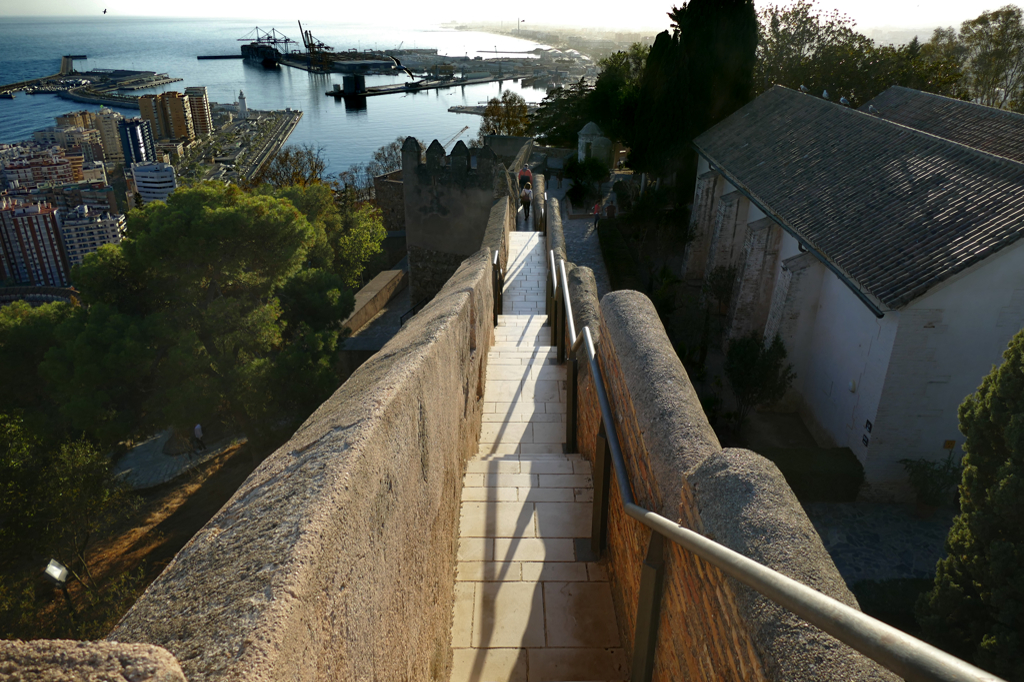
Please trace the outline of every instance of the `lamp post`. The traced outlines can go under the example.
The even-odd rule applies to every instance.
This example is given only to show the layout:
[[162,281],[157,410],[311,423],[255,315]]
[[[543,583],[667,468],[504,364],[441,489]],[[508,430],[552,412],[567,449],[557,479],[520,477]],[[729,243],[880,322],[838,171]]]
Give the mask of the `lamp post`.
[[73,626],[75,625],[76,617],[76,611],[67,588],[68,569],[55,559],[51,559],[44,572],[46,578],[50,580],[57,587],[61,589],[68,607]]

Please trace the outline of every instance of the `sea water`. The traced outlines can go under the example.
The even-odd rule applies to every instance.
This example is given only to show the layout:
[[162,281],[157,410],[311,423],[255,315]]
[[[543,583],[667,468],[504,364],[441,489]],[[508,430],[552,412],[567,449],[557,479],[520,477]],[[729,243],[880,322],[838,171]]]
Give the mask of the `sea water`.
[[[4,18],[0,23],[0,83],[16,82],[59,72],[61,55],[86,55],[89,59],[75,62],[76,70],[126,69],[164,73],[184,81],[130,93],[137,95],[206,85],[210,101],[229,103],[237,101],[239,90],[244,91],[248,108],[261,110],[300,109],[305,114],[287,143],[310,144],[322,148],[332,174],[369,160],[374,150],[400,136],[414,136],[425,144],[436,138],[444,144],[454,137],[468,141],[479,133],[480,116],[448,112],[452,105],[477,105],[510,89],[534,104],[542,100],[546,92],[509,81],[367,98],[365,109],[350,108],[345,101],[324,95],[342,80],[342,73],[315,74],[285,66],[273,70],[238,59],[197,61],[196,56],[239,54],[240,39],[258,26],[263,30],[275,29],[299,41],[298,26],[288,20],[244,19],[179,19],[103,16],[91,17],[45,18]],[[350,49],[437,48],[439,53],[454,56],[523,56],[539,44],[505,36],[432,27],[414,28],[317,22],[302,24],[318,39],[340,51]],[[53,116],[80,109],[99,110],[99,106],[78,103],[47,94],[29,95],[19,92],[14,100],[0,99],[0,143],[29,139],[33,131],[54,124]],[[367,86],[405,81],[405,76],[367,76]],[[138,110],[125,109],[125,116],[138,116]]]

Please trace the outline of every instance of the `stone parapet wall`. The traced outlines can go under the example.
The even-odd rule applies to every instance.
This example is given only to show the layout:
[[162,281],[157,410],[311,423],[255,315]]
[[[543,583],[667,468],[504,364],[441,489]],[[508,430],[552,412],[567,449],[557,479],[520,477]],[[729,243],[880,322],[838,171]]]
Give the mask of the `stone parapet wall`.
[[163,646],[176,656],[190,681],[447,680],[451,666],[450,633],[464,461],[477,451],[487,353],[493,335],[490,251],[483,248],[465,261],[439,294],[308,419],[295,435],[256,470],[217,515],[198,532],[131,609],[107,639],[119,642],[142,642]]
[[401,169],[375,177],[374,182],[375,202],[382,212],[383,227],[389,232],[401,231],[406,230],[404,196],[404,188]]
[[165,649],[153,645],[67,640],[39,640],[27,642],[16,640],[0,640],[0,679],[21,682],[94,682],[98,681],[165,682],[186,682],[177,660]]
[[[774,464],[749,450],[722,449],[702,410],[700,403],[649,299],[636,292],[609,293],[601,303],[599,360],[636,503],[670,518],[780,572],[856,608],[856,603],[801,507]],[[792,682],[827,680],[897,680],[884,669],[673,543],[666,544],[664,591],[654,677],[659,680],[772,680]],[[651,531],[626,515],[616,485],[612,485],[609,517],[608,560],[622,641],[630,648],[633,642],[641,569]],[[592,385],[579,386],[579,443],[581,452],[594,460],[594,436],[602,418]]]

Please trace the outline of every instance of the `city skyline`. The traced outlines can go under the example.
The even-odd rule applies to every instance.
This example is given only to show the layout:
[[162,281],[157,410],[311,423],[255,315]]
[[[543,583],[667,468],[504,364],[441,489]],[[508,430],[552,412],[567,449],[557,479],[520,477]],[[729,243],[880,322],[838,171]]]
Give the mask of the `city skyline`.
[[[435,25],[453,20],[462,22],[503,21],[513,24],[522,18],[525,26],[537,23],[625,30],[665,30],[669,23],[666,13],[674,3],[661,0],[641,0],[631,5],[629,12],[623,14],[620,6],[608,0],[584,3],[579,1],[565,2],[546,7],[542,21],[533,15],[503,17],[483,8],[479,3],[457,0],[446,4],[442,11],[436,7],[401,0],[390,5],[386,21],[397,28],[426,23]],[[81,0],[71,9],[64,0],[40,0],[32,5],[32,14],[25,14],[25,5],[8,0],[0,0],[0,16],[102,16],[105,9],[108,16],[141,16],[187,18],[235,18],[248,15],[256,19],[293,19],[298,16],[339,18],[333,6],[321,0],[297,0],[289,5],[289,15],[282,18],[278,4],[264,1],[229,0],[213,3],[196,0],[183,0],[175,5],[180,11],[169,16],[164,5],[143,6],[129,0]],[[945,0],[923,3],[918,0],[887,2],[883,0],[826,0],[815,4],[823,11],[837,10],[851,17],[862,31],[877,29],[930,29],[940,26],[959,26],[964,21],[1008,4],[999,0],[991,0],[968,4]],[[370,24],[384,20],[374,8],[347,10],[344,20],[356,24]],[[772,3],[754,3],[758,9]],[[794,3],[781,1],[781,7]]]

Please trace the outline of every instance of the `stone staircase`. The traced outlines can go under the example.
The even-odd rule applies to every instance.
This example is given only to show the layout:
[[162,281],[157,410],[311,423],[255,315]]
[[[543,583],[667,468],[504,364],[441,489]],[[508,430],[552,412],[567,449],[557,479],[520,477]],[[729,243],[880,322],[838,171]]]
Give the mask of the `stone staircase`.
[[467,464],[463,493],[452,645],[455,652],[451,682],[547,682],[575,680],[626,680],[628,673],[615,618],[607,575],[602,565],[588,560],[593,492],[590,463],[577,454],[565,453],[565,367],[557,364],[544,309],[546,268],[543,234],[533,232],[511,232],[503,310],[489,354],[479,454]]

